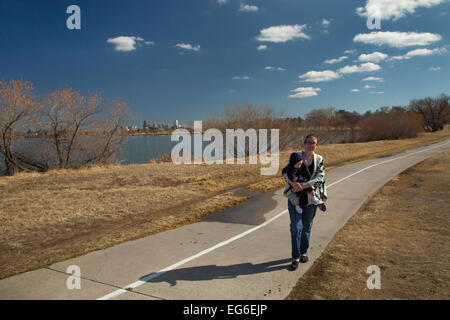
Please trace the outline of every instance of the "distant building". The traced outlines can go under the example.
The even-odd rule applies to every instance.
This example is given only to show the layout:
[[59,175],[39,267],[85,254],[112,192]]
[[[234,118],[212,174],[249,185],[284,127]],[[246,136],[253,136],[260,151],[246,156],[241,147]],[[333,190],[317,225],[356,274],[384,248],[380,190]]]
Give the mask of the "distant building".
[[179,125],[178,120],[174,120],[173,127],[175,128],[179,128]]

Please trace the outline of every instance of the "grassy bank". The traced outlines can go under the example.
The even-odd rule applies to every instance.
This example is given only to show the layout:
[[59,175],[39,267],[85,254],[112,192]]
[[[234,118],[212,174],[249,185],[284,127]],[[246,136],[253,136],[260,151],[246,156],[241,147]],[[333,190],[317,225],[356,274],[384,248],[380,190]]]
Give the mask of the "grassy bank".
[[[299,281],[287,299],[449,299],[450,294],[450,249],[448,245],[450,233],[450,178],[448,174],[450,167],[450,150],[434,156],[403,172],[378,191],[347,223],[335,236],[321,255]],[[381,272],[380,283],[382,288],[369,290],[365,284],[370,275],[366,271],[370,265],[377,265]]]
[[[248,199],[225,191],[240,186],[267,192],[285,186],[281,176],[260,176],[260,165],[174,165],[170,163],[150,163],[141,165],[95,167],[77,170],[54,170],[43,174],[33,173],[24,173],[11,177],[0,177],[0,218],[2,222],[0,226],[0,278],[41,267],[79,255],[127,241],[195,222],[206,216],[240,203]],[[415,139],[348,144],[340,144],[319,146],[316,152],[324,156],[327,170],[349,163],[377,157],[384,156],[450,138],[449,130],[425,135]],[[280,153],[280,170],[288,161],[292,149]]]

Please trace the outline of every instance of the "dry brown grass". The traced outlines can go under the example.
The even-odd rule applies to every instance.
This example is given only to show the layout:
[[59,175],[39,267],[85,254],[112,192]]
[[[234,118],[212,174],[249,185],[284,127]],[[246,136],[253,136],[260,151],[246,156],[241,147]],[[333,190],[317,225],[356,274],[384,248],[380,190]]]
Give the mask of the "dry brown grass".
[[[260,176],[260,165],[179,165],[164,162],[139,165],[94,167],[81,169],[53,170],[43,174],[35,173],[23,173],[10,177],[0,177],[0,253],[0,278],[40,267],[122,242],[138,238],[197,221],[206,216],[237,204],[248,199],[223,191],[240,186],[267,191],[285,186],[281,176]],[[443,131],[438,133],[426,134],[420,138],[394,141],[320,146],[317,151],[325,158],[327,170],[348,163],[390,154],[445,139],[450,136],[450,132]],[[280,170],[288,161],[291,149],[280,154]]]
[[[450,249],[448,242],[450,235],[450,178],[448,174],[450,167],[450,150],[424,161],[402,173],[379,190],[347,223],[337,234],[314,264],[299,281],[287,299],[448,299],[450,295]],[[381,270],[381,289],[367,290],[366,282],[370,275],[366,272],[369,265],[378,265]]]

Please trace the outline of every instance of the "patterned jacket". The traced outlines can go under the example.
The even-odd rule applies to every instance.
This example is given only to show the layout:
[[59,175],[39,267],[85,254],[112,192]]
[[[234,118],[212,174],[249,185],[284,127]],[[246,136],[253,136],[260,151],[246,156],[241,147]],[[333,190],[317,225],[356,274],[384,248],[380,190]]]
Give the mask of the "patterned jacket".
[[[327,196],[325,180],[325,170],[323,157],[317,154],[314,154],[314,170],[309,181],[307,181],[311,186],[315,192],[317,197],[321,200],[321,204],[322,203],[327,201]],[[290,184],[288,183],[289,179],[285,173],[283,176],[287,183],[287,185],[283,192],[284,196],[288,196],[289,191],[291,188]],[[308,195],[308,205],[314,204],[311,199],[309,192]],[[303,159],[303,152],[301,152],[300,155]]]

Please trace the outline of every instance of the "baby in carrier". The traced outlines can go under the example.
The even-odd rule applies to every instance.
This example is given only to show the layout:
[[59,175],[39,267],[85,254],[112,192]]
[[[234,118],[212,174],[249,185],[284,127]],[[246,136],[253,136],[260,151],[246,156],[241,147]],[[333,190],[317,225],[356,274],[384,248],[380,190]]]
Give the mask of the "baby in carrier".
[[[289,164],[282,169],[282,174],[286,181],[290,180],[294,182],[306,182],[309,180],[302,176],[300,169],[303,163],[304,159],[304,154],[294,153],[290,156]],[[288,197],[289,201],[294,205],[296,210],[300,215],[303,211],[299,204],[299,194],[292,192],[292,187],[289,183],[284,190],[284,194]],[[309,193],[314,204],[318,205],[319,209],[326,212],[326,207],[316,195],[315,191],[311,187],[303,190]],[[309,169],[307,168],[307,169],[309,173]]]

